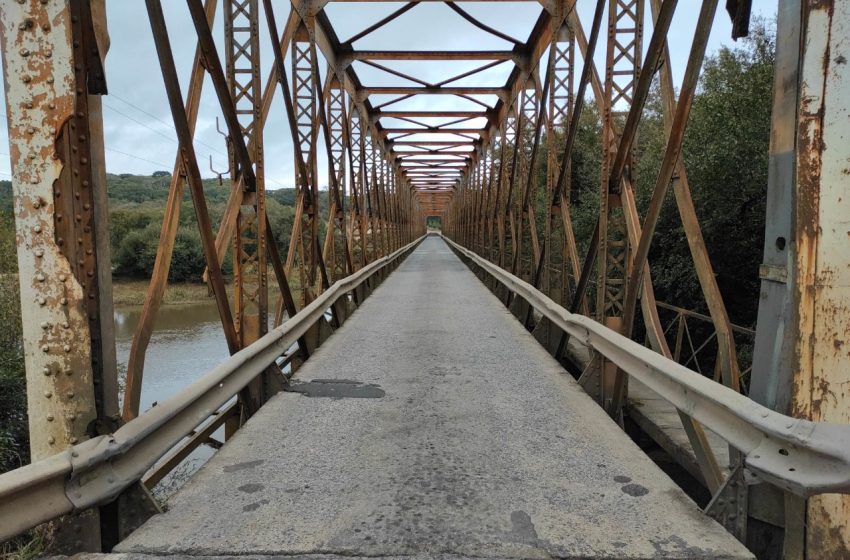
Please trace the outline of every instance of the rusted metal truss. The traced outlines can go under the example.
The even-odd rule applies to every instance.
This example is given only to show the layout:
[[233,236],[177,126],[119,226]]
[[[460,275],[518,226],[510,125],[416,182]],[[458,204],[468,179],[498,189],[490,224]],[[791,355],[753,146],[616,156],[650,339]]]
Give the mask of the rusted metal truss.
[[[781,428],[755,418],[761,407],[715,415],[712,407],[745,405],[732,325],[712,270],[681,152],[690,109],[719,1],[702,0],[682,84],[673,84],[667,38],[678,0],[587,0],[595,9],[588,29],[579,18],[575,0],[528,2],[539,11],[526,37],[514,37],[480,19],[460,1],[442,3],[472,29],[498,39],[504,47],[474,50],[381,50],[356,47],[429,0],[407,2],[345,40],[336,34],[325,1],[292,0],[289,6],[267,0],[186,0],[198,45],[185,93],[181,89],[160,0],[145,0],[179,145],[151,281],[130,352],[120,432],[136,443],[132,427],[157,425],[158,457],[147,456],[120,481],[155,483],[222,424],[229,435],[287,381],[282,371],[294,371],[348,315],[424,231],[426,217],[440,217],[444,235],[554,356],[568,362],[577,334],[594,353],[578,382],[618,420],[628,405],[628,376],[638,377],[676,404],[705,485],[718,501],[741,493],[736,477],[747,468],[798,494],[847,487],[787,458],[761,459],[754,438],[765,436],[816,454],[793,425]],[[119,422],[111,311],[100,96],[106,93],[101,3],[78,0],[12,0],[0,4],[14,183],[34,459],[114,430]],[[837,62],[825,78],[816,61],[829,59],[831,44],[850,35],[833,2],[809,3],[792,0],[780,15],[780,32],[790,30],[779,51],[770,197],[779,215],[768,226],[761,321],[777,320],[756,335],[764,356],[753,365],[753,395],[766,406],[815,420],[847,420],[847,403],[826,404],[829,392],[817,383],[840,383],[836,376],[794,373],[847,363],[802,341],[815,330],[816,291],[838,306],[848,295],[815,273],[827,274],[817,220],[842,228],[839,213],[822,209],[777,177],[778,169],[815,194],[821,173],[840,173],[822,162],[824,141],[842,110],[825,93],[846,74],[846,61]],[[201,419],[185,419],[209,394],[173,409],[180,428],[167,429],[162,410],[138,418],[146,350],[167,283],[185,186],[189,187],[207,267],[204,278],[216,303],[229,350],[262,353],[243,375],[218,372],[239,401]],[[655,299],[649,255],[664,199],[672,190],[709,315],[701,315]],[[203,85],[209,79],[226,126],[232,190],[220,224],[210,218],[193,141]],[[596,102],[602,139],[598,219],[591,239],[576,239],[571,216],[571,157],[588,96]],[[281,255],[266,213],[264,129],[285,126],[292,138],[297,206],[286,255]],[[659,81],[667,143],[645,213],[637,211],[634,151],[638,126],[654,78]],[[674,380],[687,356],[688,318],[712,323],[717,350],[713,380]],[[98,482],[97,491],[27,518],[13,529],[110,499],[125,489]],[[838,527],[847,543],[846,497],[818,499],[809,514],[823,527]],[[733,465],[719,465],[700,421],[720,432],[745,456]],[[465,67],[439,81],[415,72],[417,62],[464,63]],[[727,1],[735,37],[747,34],[750,1]],[[813,251],[783,252],[791,223]],[[224,11],[224,53],[218,54],[212,30],[218,7]],[[650,352],[632,348],[635,321],[641,321]],[[280,95],[286,122],[268,122],[271,104]],[[365,85],[355,70],[362,68],[393,82]],[[78,463],[53,461],[57,481]],[[113,461],[111,452],[86,448],[92,461]],[[25,490],[0,486],[0,494],[26,499]],[[272,71],[261,76],[261,51],[269,53]],[[507,79],[485,83],[495,69],[507,70]],[[437,97],[457,100],[457,109],[432,103]],[[232,270],[222,270],[227,250],[232,250]],[[234,280],[232,301],[225,290],[226,276]],[[826,199],[837,209],[846,202],[838,195]],[[693,361],[703,348],[689,340]],[[794,382],[794,393],[777,389]],[[266,336],[272,312],[275,331]]]

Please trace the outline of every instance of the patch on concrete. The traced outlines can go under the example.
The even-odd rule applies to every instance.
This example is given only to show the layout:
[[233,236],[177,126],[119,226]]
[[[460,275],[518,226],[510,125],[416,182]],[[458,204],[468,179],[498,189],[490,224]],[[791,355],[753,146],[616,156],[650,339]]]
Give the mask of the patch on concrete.
[[258,466],[264,462],[264,460],[253,460],[255,461],[250,461],[238,463],[231,465],[224,466],[222,470],[226,473],[230,473],[252,468]]
[[375,384],[369,384],[356,381],[340,379],[317,379],[307,382],[292,382],[285,391],[299,393],[307,397],[325,397],[334,399],[351,398],[381,398],[385,396],[385,391]]
[[632,481],[631,477],[619,475],[614,477],[614,481],[618,483],[628,483]]
[[512,532],[526,541],[536,542],[539,538],[535,527],[530,517],[525,511],[520,510],[511,512]]
[[247,505],[242,507],[243,512],[250,512],[254,511],[258,509],[263,505],[269,504],[269,500],[264,499]]
[[645,495],[649,493],[649,490],[645,487],[641,485],[637,484],[626,484],[620,489],[625,493],[631,496],[637,497]]
[[264,488],[263,484],[253,483],[249,483],[238,487],[238,490],[247,493],[254,493]]

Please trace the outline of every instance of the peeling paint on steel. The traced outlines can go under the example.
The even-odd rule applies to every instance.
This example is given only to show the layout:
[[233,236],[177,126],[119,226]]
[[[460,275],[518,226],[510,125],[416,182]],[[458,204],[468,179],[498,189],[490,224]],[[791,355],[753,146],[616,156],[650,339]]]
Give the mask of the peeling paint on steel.
[[[847,189],[847,180],[850,173],[850,141],[847,124],[850,117],[850,69],[846,56],[847,46],[850,41],[850,6],[845,2],[822,1],[808,4],[807,11],[800,92],[797,140],[797,212],[796,216],[797,298],[799,317],[794,384],[793,409],[795,414],[819,422],[850,423],[850,196]],[[808,506],[807,557],[829,559],[847,558],[850,551],[850,496],[824,495],[811,498]]]
[[87,427],[95,416],[88,322],[85,311],[83,290],[74,277],[70,264],[60,251],[55,238],[53,188],[63,168],[55,147],[58,132],[73,113],[75,94],[70,17],[66,2],[61,0],[3,1],[0,5],[0,27],[6,82],[6,96],[11,155],[24,343],[32,456],[33,460],[44,458],[86,438]]

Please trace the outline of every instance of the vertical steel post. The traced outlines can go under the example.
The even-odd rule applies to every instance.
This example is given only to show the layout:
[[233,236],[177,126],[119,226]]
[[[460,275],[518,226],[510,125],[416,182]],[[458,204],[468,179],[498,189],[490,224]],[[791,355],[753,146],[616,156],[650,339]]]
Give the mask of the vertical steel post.
[[[103,3],[72,0],[45,0],[0,3],[0,36],[4,66],[17,247],[31,451],[32,461],[46,458],[99,433],[111,432],[117,421],[117,387],[112,328],[106,197],[101,115],[98,95],[106,93],[102,58],[108,46]],[[94,512],[60,525],[59,545],[75,551],[99,551],[101,535],[98,514]]]
[[[241,347],[246,347],[268,332],[267,240],[265,202],[262,121],[262,89],[260,72],[259,17],[258,0],[227,0],[224,4],[225,57],[226,77],[244,141],[247,147],[256,179],[252,189],[237,179],[241,175],[240,162],[232,149],[230,155],[230,166],[233,176],[233,188],[245,188],[236,217],[236,225],[233,237],[233,256],[235,325]],[[266,389],[261,379],[249,386],[241,397],[252,402],[244,403],[249,411],[257,410],[266,397]]]
[[[603,114],[603,157],[600,192],[599,244],[597,262],[597,274],[598,278],[596,314],[599,321],[615,331],[621,331],[623,326],[623,307],[625,292],[625,282],[628,276],[629,245],[619,181],[613,185],[609,181],[611,167],[617,155],[618,136],[614,130],[619,130],[631,107],[641,67],[643,15],[643,0],[610,0],[608,6],[608,33]],[[597,356],[600,385],[597,390],[604,405],[612,392],[617,367]],[[627,171],[632,168],[632,158],[630,153],[627,162]]]
[[[751,389],[753,399],[781,412],[820,422],[850,423],[850,405],[845,397],[850,367],[850,315],[846,312],[850,305],[850,247],[848,243],[850,207],[845,178],[850,149],[846,136],[846,124],[850,115],[850,70],[843,47],[850,39],[850,6],[845,2],[801,2],[796,0],[780,3],[777,38],[777,52],[768,185],[768,201],[762,282]],[[809,498],[805,523],[805,557],[829,560],[846,557],[850,542],[850,497],[838,495],[823,495]],[[803,527],[791,527],[786,510],[786,550],[790,533]]]

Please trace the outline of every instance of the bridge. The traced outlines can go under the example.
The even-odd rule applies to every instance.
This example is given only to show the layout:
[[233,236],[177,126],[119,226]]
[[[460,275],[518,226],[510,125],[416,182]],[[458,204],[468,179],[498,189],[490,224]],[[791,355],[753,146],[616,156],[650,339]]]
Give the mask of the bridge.
[[[677,0],[541,0],[488,9],[531,11],[531,26],[518,38],[490,24],[485,12],[462,2],[400,2],[345,40],[337,30],[349,1],[222,0],[224,41],[216,41],[218,0],[180,2],[198,43],[189,75],[181,78],[162,0],[144,3],[178,145],[157,253],[122,384],[116,359],[102,100],[109,97],[106,59],[110,44],[104,1],[18,0],[0,6],[32,463],[0,475],[0,540],[12,539],[38,526],[49,532],[53,553],[128,560],[160,557],[731,558],[840,559],[850,556],[850,438],[846,338],[850,325],[846,118],[850,73],[841,49],[850,36],[850,7],[842,3],[783,0],[779,5],[761,290],[755,331],[731,323],[689,188],[682,146],[713,26],[721,20],[737,39],[749,33],[751,2],[703,0],[689,21],[687,61],[676,85],[670,37],[683,32]],[[140,407],[147,352],[167,284],[184,198],[191,201],[205,262],[204,274],[230,357],[148,411]],[[649,252],[665,200],[673,197],[707,313],[656,300]],[[366,39],[430,4],[442,6],[485,37],[473,50],[384,50],[364,46]],[[591,98],[598,110],[602,158],[593,234],[578,239],[571,212],[572,156]],[[223,216],[211,218],[195,146],[204,86],[210,87],[225,130],[231,190]],[[266,173],[273,157],[263,140],[272,128],[288,132],[294,157],[295,217],[284,256],[266,210]],[[665,141],[646,204],[638,204],[636,138],[654,80],[660,95]],[[151,491],[202,446],[216,451],[165,505]],[[458,63],[466,68],[437,81],[416,63]],[[753,334],[752,365],[742,367],[736,335]],[[693,343],[687,321],[702,321],[706,341]],[[714,350],[705,376],[697,355],[708,345]],[[498,65],[506,71],[498,83],[483,85]],[[284,120],[272,120],[274,99],[282,101]]]

